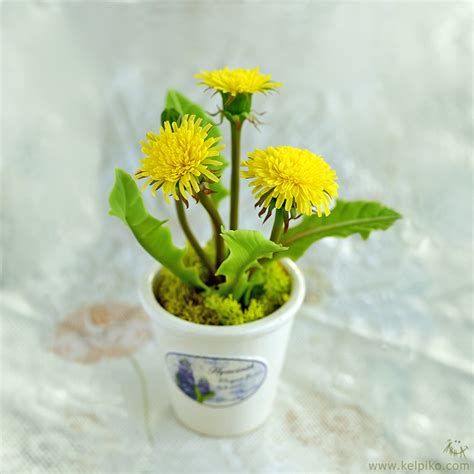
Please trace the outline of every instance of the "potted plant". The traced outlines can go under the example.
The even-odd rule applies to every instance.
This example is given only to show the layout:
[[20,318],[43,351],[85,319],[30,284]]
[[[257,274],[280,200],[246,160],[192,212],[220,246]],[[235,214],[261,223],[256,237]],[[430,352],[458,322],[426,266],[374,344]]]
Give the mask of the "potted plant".
[[[159,133],[149,132],[142,144],[143,159],[133,177],[121,169],[116,169],[116,180],[110,196],[110,214],[118,217],[129,227],[140,244],[158,263],[144,278],[140,290],[143,304],[154,323],[158,343],[166,368],[167,385],[174,411],[183,424],[202,433],[219,436],[240,434],[259,427],[270,414],[293,320],[304,299],[305,289],[304,279],[294,262],[315,242],[326,237],[344,237],[359,233],[365,240],[373,230],[386,230],[401,216],[393,210],[376,202],[335,200],[338,194],[337,174],[323,159],[309,151],[287,146],[277,146],[251,152],[241,163],[240,138],[244,123],[259,124],[252,110],[252,94],[269,92],[282,85],[255,69],[226,69],[200,73],[195,77],[222,97],[222,106],[216,114],[231,124],[231,173],[230,192],[222,183],[222,173],[227,164],[222,155],[221,133],[209,115],[177,91],[168,91]],[[174,202],[177,218],[188,241],[185,248],[175,247],[167,223],[149,215],[135,180],[144,180],[143,189],[150,186],[153,196],[161,188],[165,200]],[[271,233],[267,238],[258,230],[241,230],[238,223],[240,178],[249,179],[261,218],[274,220]],[[208,215],[213,229],[213,239],[202,246],[187,221],[187,208],[191,205],[201,205]],[[224,224],[219,209],[222,199],[230,194],[230,222]]]

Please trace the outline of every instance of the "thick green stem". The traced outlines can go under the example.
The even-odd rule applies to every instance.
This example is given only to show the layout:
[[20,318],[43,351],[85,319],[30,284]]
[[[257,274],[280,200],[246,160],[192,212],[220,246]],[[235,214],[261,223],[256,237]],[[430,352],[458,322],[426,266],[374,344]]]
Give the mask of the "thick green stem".
[[239,194],[240,176],[240,147],[242,123],[239,121],[236,122],[232,121],[231,124],[231,173],[230,218],[230,223],[229,228],[235,231],[238,227]]
[[273,226],[270,238],[270,240],[276,243],[279,243],[283,229],[284,213],[284,211],[281,207],[280,209],[276,209],[275,217]]
[[136,359],[131,355],[129,355],[129,359],[138,377],[140,383],[142,398],[144,415],[144,419],[145,431],[147,435],[148,441],[152,447],[154,443],[154,438],[150,424],[150,405],[149,401],[148,388],[145,375],[140,365]]
[[199,194],[199,199],[201,203],[208,213],[212,222],[214,230],[214,236],[216,252],[216,269],[218,268],[224,259],[224,241],[221,235],[221,230],[223,226],[223,222],[219,213],[217,209],[208,195],[201,191]]
[[209,271],[212,276],[214,273],[214,269],[211,262],[201,247],[198,241],[192,232],[187,220],[184,207],[183,202],[179,200],[175,201],[176,205],[177,216],[184,233],[190,244],[198,256],[201,260],[203,264]]

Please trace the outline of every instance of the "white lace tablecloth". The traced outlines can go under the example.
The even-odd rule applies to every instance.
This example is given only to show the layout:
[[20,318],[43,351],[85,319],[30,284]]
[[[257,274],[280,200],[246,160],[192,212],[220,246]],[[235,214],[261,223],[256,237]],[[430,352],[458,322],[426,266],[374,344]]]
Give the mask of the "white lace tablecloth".
[[[474,449],[473,424],[472,217],[472,125],[471,52],[472,4],[447,2],[204,2],[152,2],[134,3],[73,1],[65,2],[2,2],[2,232],[3,270],[1,301],[1,473],[119,474],[152,473],[334,473],[371,472],[369,463],[393,462],[402,473],[410,461],[471,462]],[[163,363],[157,358],[156,341],[141,344],[135,355],[149,383],[151,428],[156,441],[149,445],[144,430],[140,384],[128,357],[100,358],[94,363],[75,363],[50,350],[59,326],[69,314],[94,304],[138,305],[137,281],[151,262],[118,219],[109,217],[107,200],[115,165],[134,172],[140,152],[137,142],[149,129],[157,129],[166,89],[175,87],[213,111],[218,103],[195,84],[194,72],[224,66],[257,66],[285,85],[278,94],[255,97],[255,110],[267,112],[261,133],[245,126],[243,150],[286,144],[310,149],[323,155],[339,174],[341,198],[380,200],[405,215],[389,232],[376,233],[365,243],[359,238],[321,240],[300,262],[308,282],[308,296],[295,324],[272,418],[259,430],[236,439],[211,439],[189,432],[174,419],[162,385]],[[242,203],[243,226],[260,226],[247,190]],[[443,452],[449,438],[469,447],[466,459]],[[199,209],[191,210],[191,220],[202,240],[210,234]],[[160,218],[172,217],[172,208],[146,197]]]

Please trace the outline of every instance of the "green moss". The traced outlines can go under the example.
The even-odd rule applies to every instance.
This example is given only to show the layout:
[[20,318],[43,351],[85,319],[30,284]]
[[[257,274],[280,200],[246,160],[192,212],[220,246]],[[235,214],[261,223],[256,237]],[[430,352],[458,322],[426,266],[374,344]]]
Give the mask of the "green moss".
[[[226,297],[219,296],[217,293],[212,293],[204,297],[204,306],[206,310],[215,315],[221,325],[236,325],[245,323],[244,311],[242,309],[241,305],[230,296]],[[209,324],[207,321],[203,324]]]
[[[282,265],[278,262],[273,262],[258,270],[258,277],[252,290],[247,306],[235,300],[231,296],[223,297],[218,295],[216,291],[203,292],[188,286],[168,270],[164,268],[160,271],[156,284],[156,297],[160,304],[169,312],[188,321],[200,324],[213,325],[233,325],[242,324],[260,319],[272,313],[288,300],[291,289],[291,281],[290,277]],[[190,253],[186,263],[191,266],[196,266],[202,272],[200,264],[196,257]]]

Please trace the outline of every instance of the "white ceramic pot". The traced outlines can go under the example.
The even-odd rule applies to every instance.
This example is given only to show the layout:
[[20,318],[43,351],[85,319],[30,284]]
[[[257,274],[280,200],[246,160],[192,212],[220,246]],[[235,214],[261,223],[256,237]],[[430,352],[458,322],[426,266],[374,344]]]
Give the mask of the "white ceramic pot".
[[233,326],[212,326],[196,324],[179,318],[166,311],[156,300],[154,288],[159,267],[155,267],[144,279],[140,290],[143,306],[153,320],[158,346],[165,363],[167,384],[172,405],[177,418],[187,427],[204,434],[214,436],[228,436],[241,434],[259,427],[270,415],[294,317],[301,306],[305,295],[305,283],[301,273],[293,262],[284,259],[284,264],[292,278],[292,292],[288,301],[271,315],[254,322]]

